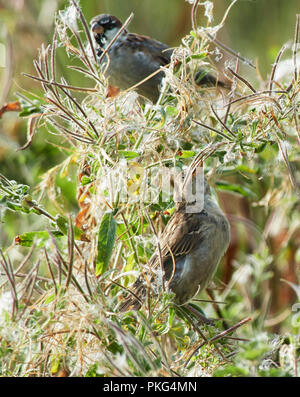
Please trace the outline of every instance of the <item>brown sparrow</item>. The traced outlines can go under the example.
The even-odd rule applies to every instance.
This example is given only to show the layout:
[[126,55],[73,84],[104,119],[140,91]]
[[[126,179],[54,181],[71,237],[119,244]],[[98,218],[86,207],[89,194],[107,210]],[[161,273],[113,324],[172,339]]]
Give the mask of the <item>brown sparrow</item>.
[[[189,207],[193,203],[183,200],[177,204],[176,210],[164,230],[160,239],[160,249],[156,250],[150,259],[145,273],[140,276],[134,284],[132,290],[132,295],[120,304],[119,310],[123,312],[131,309],[138,310],[145,299],[147,288],[157,282],[155,275],[162,265],[168,289],[175,293],[175,302],[180,305],[187,303],[196,293],[202,291],[213,277],[218,264],[228,247],[230,239],[230,227],[228,221],[216,202],[212,199],[210,187],[204,178],[204,189],[196,193],[196,201],[202,198],[201,205],[196,212],[190,212]],[[193,183],[194,175],[190,183]]]
[[[102,62],[106,75],[109,80],[109,84],[123,90],[125,90],[137,84],[164,66],[170,63],[173,50],[166,45],[147,36],[131,33],[124,29],[110,47],[111,42],[122,28],[122,24],[120,20],[114,16],[106,14],[102,14],[95,17],[91,20],[91,31],[95,41],[99,47],[97,53],[99,57],[108,46],[107,55],[104,56]],[[161,71],[137,87],[138,93],[154,102],[158,99],[160,91],[160,85],[165,72]],[[224,83],[216,80],[216,78],[202,69],[195,74],[195,81],[198,86],[216,86],[225,87]]]

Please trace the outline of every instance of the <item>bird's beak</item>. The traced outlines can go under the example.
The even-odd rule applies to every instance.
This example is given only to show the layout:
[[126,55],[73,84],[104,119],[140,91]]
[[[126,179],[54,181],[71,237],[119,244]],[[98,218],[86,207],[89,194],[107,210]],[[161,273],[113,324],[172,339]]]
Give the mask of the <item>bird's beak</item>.
[[102,35],[104,32],[104,27],[96,22],[92,24],[91,29],[94,34],[98,34]]

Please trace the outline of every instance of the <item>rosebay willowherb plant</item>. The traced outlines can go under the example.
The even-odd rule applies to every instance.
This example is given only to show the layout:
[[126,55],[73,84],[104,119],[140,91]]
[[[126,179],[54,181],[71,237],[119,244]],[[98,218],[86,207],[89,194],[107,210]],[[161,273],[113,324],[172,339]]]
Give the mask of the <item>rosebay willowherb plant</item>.
[[[298,17],[292,51],[286,46],[278,54],[267,80],[259,91],[240,72],[241,63],[253,68],[252,63],[220,42],[215,36],[225,23],[227,14],[218,26],[212,26],[211,2],[205,2],[209,25],[204,28],[197,25],[197,9],[204,4],[195,1],[191,10],[192,31],[173,52],[170,65],[163,68],[165,75],[157,103],[140,102],[134,89],[113,94],[99,66],[99,58],[95,51],[87,22],[77,1],[72,0],[69,7],[57,14],[52,44],[41,48],[38,59],[34,61],[36,75],[24,74],[41,83],[43,95],[18,93],[24,116],[28,118],[28,141],[23,149],[28,148],[40,128],[46,127],[50,134],[58,135],[67,159],[46,173],[36,190],[54,201],[58,190],[54,180],[58,174],[77,185],[78,213],[69,215],[44,209],[35,192],[30,195],[30,188],[0,176],[0,204],[8,210],[34,214],[45,218],[45,229],[16,236],[15,243],[29,248],[25,255],[12,263],[7,252],[1,250],[2,286],[0,329],[3,345],[0,365],[3,373],[24,376],[74,375],[79,376],[160,376],[217,375],[296,375],[299,364],[281,366],[279,357],[284,356],[285,339],[263,334],[264,329],[273,319],[269,312],[273,280],[284,263],[289,236],[299,239],[299,183],[299,55],[297,51],[299,26]],[[188,170],[202,164],[206,176],[216,188],[233,230],[231,250],[238,245],[238,252],[228,254],[225,263],[230,272],[228,279],[219,269],[215,282],[218,286],[207,288],[208,299],[196,299],[188,308],[174,304],[173,294],[168,291],[161,268],[156,271],[160,282],[148,288],[146,303],[141,310],[119,313],[116,309],[130,285],[143,270],[159,243],[159,237],[174,210],[174,173]],[[223,71],[231,80],[231,92],[221,92],[213,88],[199,89],[192,78],[201,66],[211,64],[211,59],[221,51],[229,53],[232,58]],[[58,51],[65,51],[69,58],[65,75],[59,76],[55,67]],[[276,79],[282,66],[281,58],[289,52],[293,68],[281,79]],[[277,229],[270,226],[273,219],[284,219],[285,245],[277,240]],[[294,322],[289,341],[291,356],[296,357],[298,338],[293,335],[298,325]],[[78,85],[71,85],[66,78],[69,67],[80,76]],[[215,319],[214,324],[198,323],[202,311]],[[3,301],[11,310],[2,309]],[[130,24],[131,14],[123,26]],[[215,52],[209,48],[212,43],[216,48]],[[284,320],[289,322],[291,311]]]

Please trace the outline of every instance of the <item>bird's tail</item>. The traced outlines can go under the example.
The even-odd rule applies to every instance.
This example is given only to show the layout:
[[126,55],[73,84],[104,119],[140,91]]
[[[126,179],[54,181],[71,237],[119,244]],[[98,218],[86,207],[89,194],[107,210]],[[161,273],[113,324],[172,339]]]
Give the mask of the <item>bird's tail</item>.
[[130,297],[125,298],[125,299],[120,305],[118,309],[121,312],[125,312],[131,310],[139,310],[143,303],[145,298],[146,290],[146,285],[145,285],[140,281],[142,280],[137,280],[135,284],[133,286],[132,290],[129,291],[131,295]]
[[227,84],[220,80],[219,80],[214,76],[210,73],[208,72],[204,69],[199,69],[196,73],[194,77],[194,79],[195,83],[199,86],[208,87],[218,87],[230,89],[230,88]]

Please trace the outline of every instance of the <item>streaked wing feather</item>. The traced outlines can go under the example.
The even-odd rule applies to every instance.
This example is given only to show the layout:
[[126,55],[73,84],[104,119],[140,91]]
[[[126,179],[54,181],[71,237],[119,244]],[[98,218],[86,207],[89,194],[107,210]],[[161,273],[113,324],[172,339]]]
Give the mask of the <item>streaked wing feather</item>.
[[[209,222],[208,216],[205,212],[198,214],[191,214],[187,213],[183,210],[175,213],[168,223],[163,233],[160,246],[161,252],[161,260],[157,249],[149,261],[149,267],[154,270],[160,266],[160,259],[162,263],[167,279],[173,271],[173,260],[177,261],[183,256],[187,254],[197,246],[209,235],[214,231],[215,225],[213,221]],[[132,287],[132,290],[137,297],[142,300],[145,293],[145,282],[144,275],[140,275]],[[121,304],[119,310],[122,312],[130,309],[131,308],[136,310],[141,306],[141,302],[132,296]]]
[[156,60],[158,66],[164,66],[170,63],[171,57],[173,50],[169,49],[169,47],[163,43],[162,43],[147,36],[131,34],[128,34],[127,39],[131,44],[133,50],[139,50],[139,52],[143,53],[145,57],[151,59],[151,61]]

